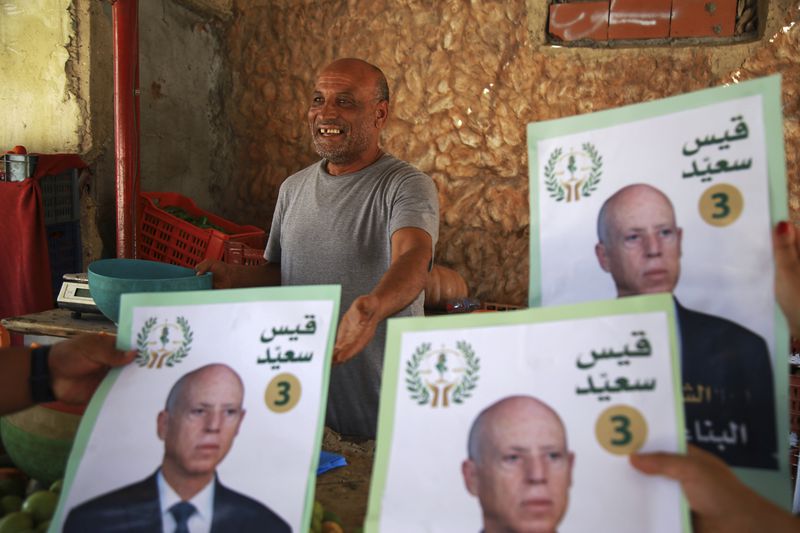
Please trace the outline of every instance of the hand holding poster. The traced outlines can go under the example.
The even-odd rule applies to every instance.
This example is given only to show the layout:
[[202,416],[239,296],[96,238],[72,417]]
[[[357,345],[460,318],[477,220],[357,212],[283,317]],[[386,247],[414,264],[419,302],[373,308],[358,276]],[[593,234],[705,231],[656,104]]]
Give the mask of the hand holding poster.
[[770,225],[786,216],[786,194],[780,102],[780,78],[776,76],[593,114],[528,125],[531,184],[531,305],[551,305],[662,292],[674,294],[681,340],[687,440],[727,461],[758,492],[783,505],[787,504],[788,455],[786,413],[787,369],[781,347],[789,345],[787,332],[774,302]]
[[627,455],[635,451],[683,451],[682,412],[673,305],[671,298],[661,295],[609,302],[511,312],[417,319],[397,319],[389,321],[376,455],[365,532],[449,531],[462,532],[525,530],[573,532],[599,529],[618,532],[663,531],[688,531],[688,520],[676,482],[641,475],[628,464]]
[[64,494],[54,524],[63,524],[66,531],[160,531],[188,525],[214,531],[298,531],[308,527],[310,519],[339,296],[338,286],[304,287],[123,295],[117,347],[138,349],[137,360],[117,373],[113,371],[97,392],[84,417],[69,462]]

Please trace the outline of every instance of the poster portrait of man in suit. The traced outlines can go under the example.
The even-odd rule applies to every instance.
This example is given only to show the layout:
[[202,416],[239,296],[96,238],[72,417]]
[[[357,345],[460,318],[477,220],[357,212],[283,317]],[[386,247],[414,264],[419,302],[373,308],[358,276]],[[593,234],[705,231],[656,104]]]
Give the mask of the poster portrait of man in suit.
[[[761,336],[730,320],[684,307],[676,298],[675,302],[682,349],[682,370],[687,440],[717,455],[732,466],[774,469],[778,468],[773,376],[767,344]],[[618,297],[665,292],[673,293],[680,278],[683,230],[677,225],[674,207],[668,197],[656,187],[641,183],[621,187],[604,202],[598,213],[595,254],[601,268],[613,278]]]
[[185,374],[175,382],[168,394],[164,408],[157,416],[157,436],[164,444],[163,460],[155,473],[140,481],[99,496],[77,506],[69,512],[64,528],[65,532],[171,532],[184,533],[238,531],[246,532],[253,531],[290,532],[291,528],[281,517],[256,500],[232,490],[221,483],[216,470],[230,450],[244,418],[244,385],[238,374],[225,364],[209,364]]

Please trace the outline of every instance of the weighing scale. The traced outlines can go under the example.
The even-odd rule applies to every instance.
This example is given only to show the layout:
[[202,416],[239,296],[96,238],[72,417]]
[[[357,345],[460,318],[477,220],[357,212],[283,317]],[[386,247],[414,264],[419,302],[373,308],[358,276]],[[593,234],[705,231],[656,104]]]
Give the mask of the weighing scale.
[[57,307],[70,310],[73,318],[80,318],[82,313],[101,313],[91,296],[88,283],[88,273],[76,273],[74,274],[64,274],[62,286],[57,298]]

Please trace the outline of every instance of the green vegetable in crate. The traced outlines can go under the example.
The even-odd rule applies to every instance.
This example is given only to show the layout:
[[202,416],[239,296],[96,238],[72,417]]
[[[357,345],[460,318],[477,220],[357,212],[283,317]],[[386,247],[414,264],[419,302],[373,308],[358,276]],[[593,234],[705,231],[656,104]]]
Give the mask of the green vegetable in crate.
[[334,513],[324,508],[320,502],[315,500],[312,515],[310,533],[344,533],[340,518]]
[[337,514],[327,509],[324,509],[322,520],[323,523],[328,522],[334,522],[341,525],[341,520]]
[[58,495],[48,490],[39,490],[29,495],[22,504],[22,511],[30,514],[33,518],[35,524],[37,525],[52,518],[58,501]]
[[321,503],[315,499],[312,513],[312,517],[310,531],[312,533],[321,533],[322,524],[322,520],[324,515],[324,509]]
[[28,530],[32,530],[34,526],[34,522],[32,516],[28,513],[19,511],[17,512],[13,512],[0,519],[0,533],[17,533]]
[[161,208],[166,212],[178,218],[203,229],[213,229],[227,234],[227,232],[221,227],[209,221],[206,215],[195,217],[188,213],[184,208],[177,206],[166,206]]
[[55,493],[59,495],[61,491],[63,486],[63,479],[59,479],[55,481],[54,481],[49,488],[50,491]]

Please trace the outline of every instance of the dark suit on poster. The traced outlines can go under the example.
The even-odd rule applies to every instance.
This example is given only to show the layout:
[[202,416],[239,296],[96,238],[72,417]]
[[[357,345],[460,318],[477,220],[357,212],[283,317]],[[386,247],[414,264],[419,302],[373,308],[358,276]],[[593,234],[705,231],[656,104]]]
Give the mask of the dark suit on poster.
[[753,332],[729,320],[687,309],[675,300],[682,347],[682,367],[685,407],[687,440],[720,457],[731,466],[778,469],[773,375],[768,349],[764,339]]
[[[162,533],[162,525],[157,480],[157,476],[154,474],[141,481],[99,496],[72,509],[68,516],[63,529],[64,533],[84,533],[88,532],[117,533]],[[211,533],[242,532],[261,532],[278,533],[291,532],[290,526],[279,516],[259,502],[225,487],[215,478],[213,514]]]

